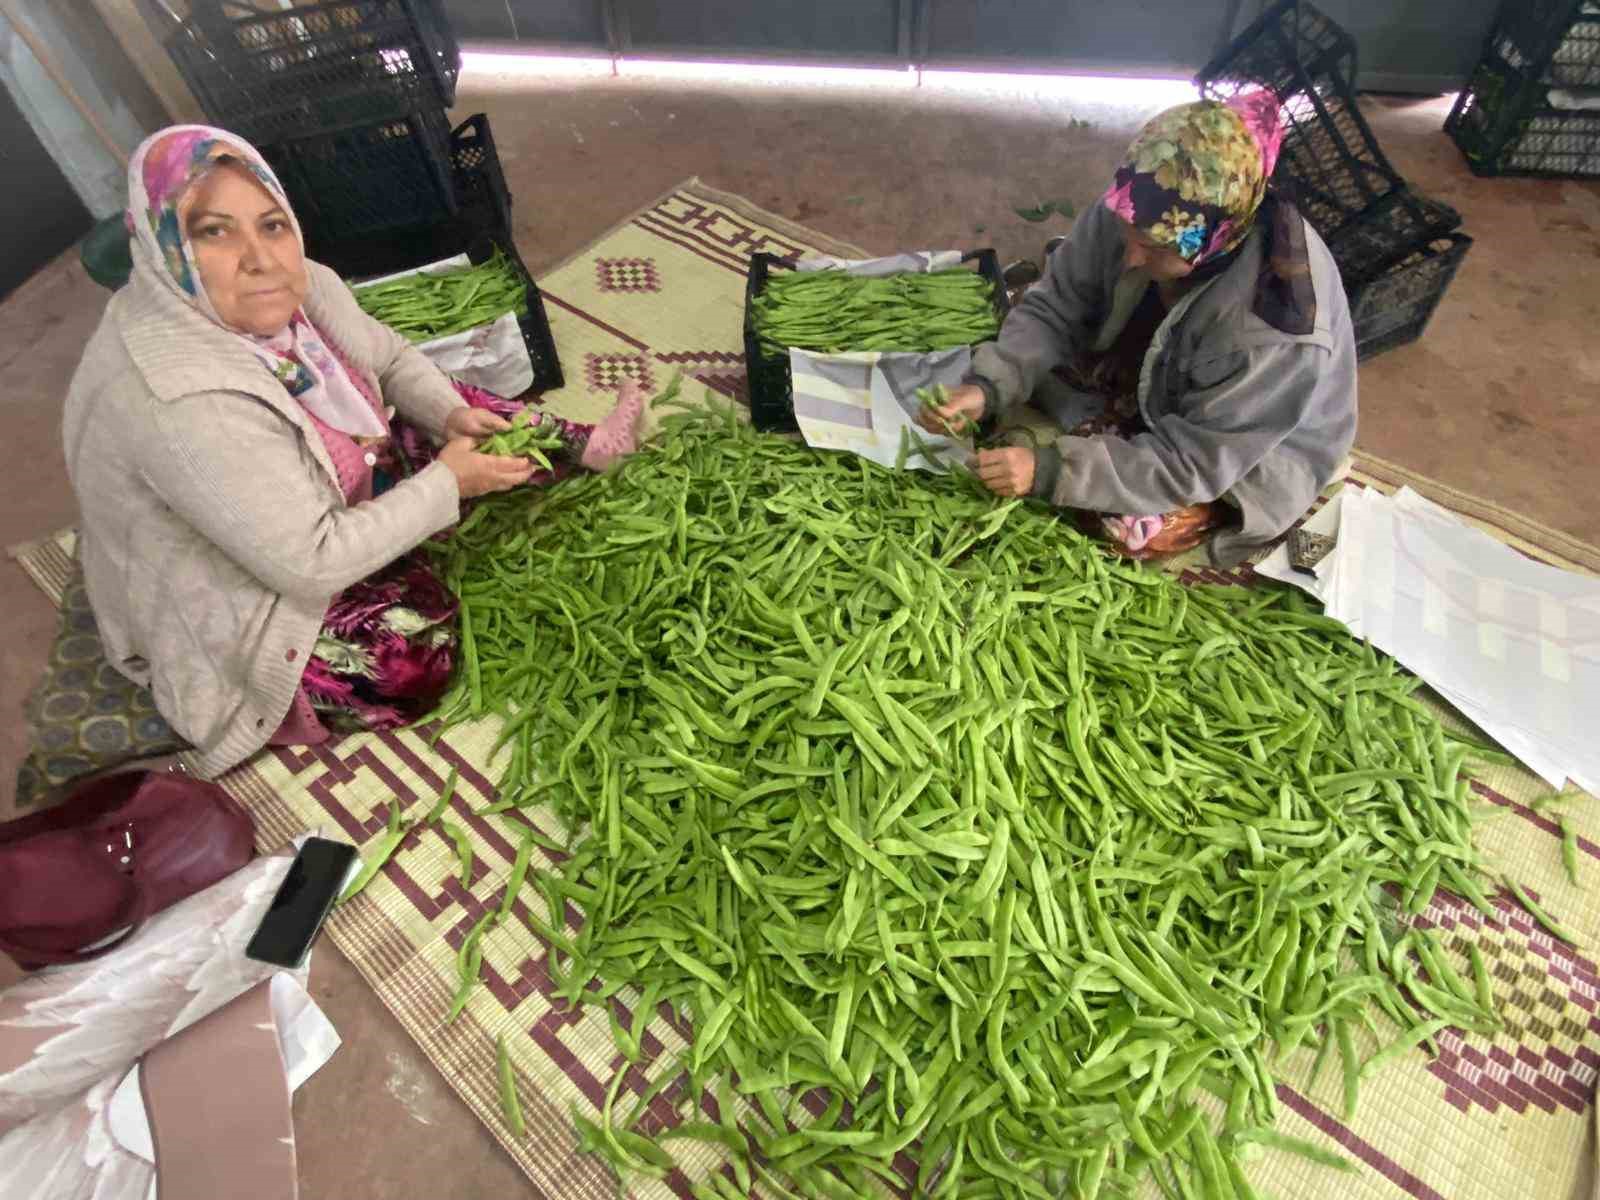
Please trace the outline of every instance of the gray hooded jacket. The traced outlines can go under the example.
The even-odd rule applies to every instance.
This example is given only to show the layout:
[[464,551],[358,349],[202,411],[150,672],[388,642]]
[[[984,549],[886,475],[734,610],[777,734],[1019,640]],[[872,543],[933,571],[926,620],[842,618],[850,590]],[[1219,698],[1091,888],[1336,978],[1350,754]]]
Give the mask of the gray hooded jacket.
[[[1136,436],[1063,437],[1038,455],[1035,492],[1060,507],[1124,514],[1159,514],[1190,504],[1225,499],[1239,509],[1243,522],[1212,539],[1210,554],[1219,565],[1235,563],[1288,529],[1333,478],[1354,441],[1357,413],[1356,351],[1348,305],[1336,264],[1315,231],[1305,226],[1305,249],[1316,302],[1315,323],[1308,334],[1286,333],[1256,315],[1253,305],[1265,265],[1265,231],[1255,229],[1225,271],[1185,294],[1168,313],[1143,360],[1137,399],[1147,431]],[[1103,351],[1112,345],[1151,282],[1142,272],[1125,272],[1118,218],[1099,203],[1079,217],[1068,240],[1051,255],[1045,277],[1030,289],[1003,324],[999,338],[976,349],[971,379],[985,388],[990,416],[999,416],[1031,397],[1055,367],[1086,351]]]

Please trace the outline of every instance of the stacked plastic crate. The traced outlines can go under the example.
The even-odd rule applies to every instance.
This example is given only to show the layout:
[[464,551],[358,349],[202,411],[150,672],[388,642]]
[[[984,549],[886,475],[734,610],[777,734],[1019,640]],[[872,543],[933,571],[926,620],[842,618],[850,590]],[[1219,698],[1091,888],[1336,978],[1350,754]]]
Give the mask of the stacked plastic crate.
[[1387,160],[1356,102],[1357,47],[1350,35],[1306,0],[1280,0],[1199,73],[1198,81],[1206,95],[1223,97],[1260,86],[1272,90],[1283,104],[1287,129],[1274,183],[1292,198],[1329,247],[1339,267],[1350,302],[1360,357],[1368,358],[1419,338],[1473,241],[1457,231],[1461,218],[1453,209],[1412,189]]
[[1445,127],[1478,175],[1524,175],[1563,178],[1600,178],[1600,4],[1592,0],[1506,0],[1471,81],[1458,99]]
[[[348,277],[381,275],[465,252],[478,260],[500,247],[521,265],[511,235],[511,201],[486,116],[478,113],[452,128],[446,110],[454,103],[461,58],[459,45],[436,0],[338,0],[258,6],[236,0],[189,0],[181,12],[171,0],[143,0],[173,59],[212,123],[252,141],[269,161],[287,190],[305,234],[308,254]],[[523,330],[540,388],[561,386],[560,368],[538,290],[528,277],[529,309]]]

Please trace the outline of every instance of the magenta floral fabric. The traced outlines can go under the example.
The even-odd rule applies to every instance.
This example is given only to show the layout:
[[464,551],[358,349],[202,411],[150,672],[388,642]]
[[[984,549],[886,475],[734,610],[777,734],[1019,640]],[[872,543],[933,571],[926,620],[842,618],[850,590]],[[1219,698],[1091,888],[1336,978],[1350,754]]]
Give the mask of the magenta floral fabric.
[[[418,550],[341,593],[329,607],[293,709],[273,740],[278,745],[313,743],[326,739],[330,731],[385,730],[407,725],[429,714],[447,688],[458,647],[457,601],[438,578],[424,549]],[[397,420],[391,440],[376,451],[377,490],[422,469],[438,452],[422,432]],[[538,412],[537,420],[553,423],[566,445],[552,472],[538,472],[529,483],[540,487],[571,474],[586,447],[594,427]],[[471,405],[511,419],[525,405],[458,381],[454,388]]]

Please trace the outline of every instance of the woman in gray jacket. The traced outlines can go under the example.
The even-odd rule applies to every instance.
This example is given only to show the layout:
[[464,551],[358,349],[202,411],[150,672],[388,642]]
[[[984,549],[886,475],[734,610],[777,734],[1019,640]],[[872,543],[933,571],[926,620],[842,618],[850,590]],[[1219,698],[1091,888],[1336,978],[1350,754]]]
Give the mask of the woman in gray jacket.
[[[457,522],[461,501],[528,481],[531,463],[480,454],[477,441],[508,425],[503,416],[469,405],[444,374],[397,333],[366,315],[334,271],[305,259],[300,229],[276,177],[251,146],[218,129],[181,125],[159,132],[138,148],[129,167],[133,270],[130,282],[113,297],[71,383],[63,421],[67,463],[82,514],[79,555],[103,645],[112,665],[152,692],[161,714],[192,746],[201,773],[219,774],[266,744],[315,743],[339,728],[389,729],[426,713],[447,684],[456,637],[456,604],[416,546]],[[592,467],[630,449],[642,398],[631,393],[596,431],[559,423]],[[387,491],[374,487],[374,468],[401,461],[389,417],[394,414],[444,447]]]
[[1278,103],[1259,90],[1230,100],[1191,102],[1157,115],[1137,137],[1103,202],[1086,211],[1006,321],[997,340],[976,350],[971,376],[927,426],[971,420],[995,423],[1029,400],[1064,423],[1066,435],[1039,449],[1011,445],[979,452],[978,475],[998,495],[1030,495],[1096,516],[1107,539],[1122,552],[1139,557],[1188,549],[1212,534],[1211,556],[1219,565],[1234,563],[1287,530],[1332,479],[1353,442],[1356,426],[1356,351],[1346,297],[1331,254],[1291,204],[1267,192],[1282,135]]

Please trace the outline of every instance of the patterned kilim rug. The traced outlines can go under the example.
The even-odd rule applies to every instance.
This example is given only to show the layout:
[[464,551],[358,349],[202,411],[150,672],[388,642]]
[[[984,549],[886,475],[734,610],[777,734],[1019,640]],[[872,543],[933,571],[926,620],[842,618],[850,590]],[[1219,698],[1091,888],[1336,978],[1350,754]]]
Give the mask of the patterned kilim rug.
[[[569,1110],[595,1115],[619,1058],[603,1011],[570,1012],[552,1002],[543,946],[519,921],[499,925],[484,939],[484,981],[454,1025],[443,1022],[455,987],[457,950],[470,927],[500,896],[525,822],[557,836],[553,814],[534,809],[487,816],[498,766],[487,761],[498,727],[487,721],[451,731],[429,749],[427,730],[348,738],[317,749],[265,753],[221,781],[253,812],[263,848],[309,826],[332,825],[363,846],[382,832],[386,807],[397,796],[413,818],[426,810],[452,768],[461,771],[452,817],[471,831],[477,858],[465,887],[451,846],[435,826],[410,836],[378,880],[330,920],[329,933],[452,1085],[549,1200],[595,1200],[620,1194],[617,1183],[598,1160],[578,1153]],[[1362,1165],[1357,1176],[1325,1171],[1274,1151],[1250,1172],[1262,1192],[1289,1200],[1592,1200],[1595,1151],[1590,1119],[1600,1058],[1600,952],[1569,950],[1508,905],[1498,926],[1486,925],[1473,910],[1441,900],[1426,915],[1465,965],[1466,945],[1475,941],[1492,967],[1505,1028],[1492,1038],[1442,1033],[1438,1060],[1412,1054],[1363,1088],[1358,1115],[1345,1122],[1337,1069],[1309,1088],[1311,1052],[1301,1051],[1283,1066],[1281,1130],[1338,1148]],[[654,389],[679,368],[724,395],[742,399],[741,321],[745,262],[752,251],[861,253],[691,180],[630,218],[540,281],[569,384],[546,401],[561,416],[591,420],[608,407],[623,375]],[[1504,813],[1480,827],[1479,845],[1593,947],[1600,947],[1600,905],[1564,877],[1557,822],[1529,805],[1547,790],[1525,771],[1499,767],[1479,778],[1478,793]],[[1415,487],[1531,556],[1569,568],[1600,572],[1600,550],[1375,459],[1358,455],[1344,486]],[[70,532],[12,551],[41,588],[58,600],[70,568]],[[661,1183],[630,1181],[624,1194],[644,1200],[687,1197],[692,1183],[719,1166],[711,1150],[679,1151],[680,1170]],[[515,1139],[501,1118],[495,1073],[495,1041],[509,1035],[528,1135]],[[1600,805],[1575,795],[1563,804],[1579,831],[1580,879],[1600,887]],[[654,1056],[683,1048],[686,1029],[660,1011],[651,1020],[644,1048]],[[1184,579],[1250,583],[1249,568],[1227,574],[1180,563]],[[635,1095],[646,1087],[648,1073],[635,1067],[625,1083]]]

